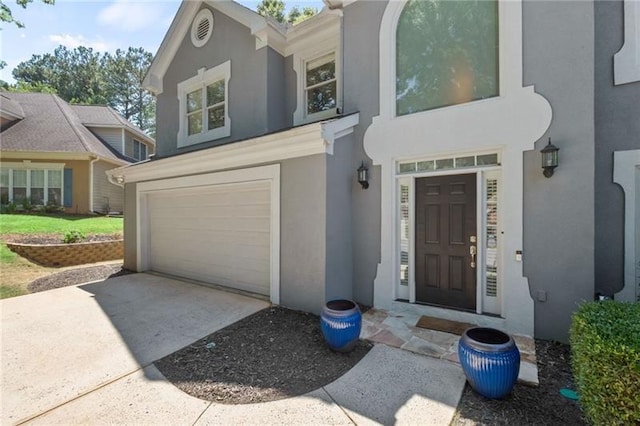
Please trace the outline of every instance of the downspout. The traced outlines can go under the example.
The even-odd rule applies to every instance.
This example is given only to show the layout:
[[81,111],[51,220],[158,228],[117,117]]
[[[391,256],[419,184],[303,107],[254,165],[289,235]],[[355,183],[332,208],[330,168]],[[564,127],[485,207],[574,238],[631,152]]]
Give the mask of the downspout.
[[94,172],[93,167],[94,163],[98,161],[99,159],[100,158],[96,157],[94,159],[90,161],[90,165],[89,188],[89,212],[92,213],[94,212],[93,205],[94,185],[93,170]]

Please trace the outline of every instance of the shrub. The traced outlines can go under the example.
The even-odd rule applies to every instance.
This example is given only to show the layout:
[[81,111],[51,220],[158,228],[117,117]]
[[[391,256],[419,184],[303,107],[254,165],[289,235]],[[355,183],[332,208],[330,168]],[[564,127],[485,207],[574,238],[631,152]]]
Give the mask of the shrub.
[[0,212],[2,213],[13,214],[17,212],[18,211],[18,207],[14,202],[10,202],[7,204],[3,204],[0,208]]
[[640,303],[621,303],[613,301],[584,303],[573,315],[570,336],[573,374],[583,410],[592,423],[599,425],[630,424],[640,424]]
[[59,213],[65,210],[64,209],[64,208],[58,204],[58,203],[53,200],[51,200],[47,202],[47,204],[43,207],[42,211],[45,213]]
[[84,241],[87,237],[85,235],[78,231],[68,231],[64,236],[62,241],[66,244],[76,243]]

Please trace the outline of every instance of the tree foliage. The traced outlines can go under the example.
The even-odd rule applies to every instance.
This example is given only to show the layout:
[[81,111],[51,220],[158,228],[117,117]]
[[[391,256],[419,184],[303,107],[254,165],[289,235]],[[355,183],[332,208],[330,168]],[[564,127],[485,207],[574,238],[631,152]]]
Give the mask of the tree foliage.
[[316,8],[304,6],[301,11],[296,5],[292,8],[286,16],[285,11],[286,6],[283,0],[262,0],[261,2],[257,7],[257,11],[260,15],[271,17],[281,23],[288,23],[294,25],[301,22],[318,13]]
[[[7,6],[3,0],[0,0],[0,22],[13,23],[20,28],[24,28],[24,24],[13,17],[11,9]],[[26,8],[28,3],[31,3],[35,0],[16,0],[16,3],[23,8]],[[55,0],[41,0],[43,3],[53,5],[55,2]]]
[[112,107],[143,130],[154,133],[155,100],[143,87],[143,79],[154,56],[142,48],[130,48],[126,51],[118,49],[114,54],[96,52],[93,49],[81,46],[72,50],[60,45],[54,52],[41,55],[33,55],[30,60],[20,63],[13,71],[13,76],[17,83],[8,90],[25,91],[54,92],[67,102],[74,103],[108,105]]

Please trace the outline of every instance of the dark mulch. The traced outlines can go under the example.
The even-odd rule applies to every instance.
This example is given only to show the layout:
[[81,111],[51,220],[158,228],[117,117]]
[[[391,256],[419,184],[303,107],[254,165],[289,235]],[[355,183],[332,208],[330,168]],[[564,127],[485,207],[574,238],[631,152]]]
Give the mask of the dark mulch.
[[570,353],[569,346],[555,342],[536,340],[536,353],[538,365],[540,386],[534,387],[517,384],[511,394],[502,400],[489,400],[475,393],[467,382],[451,426],[486,425],[588,425],[577,402],[569,400],[559,394],[559,390],[563,388],[575,389],[573,383],[570,365]]
[[75,268],[59,272],[34,280],[28,285],[27,289],[32,293],[40,292],[68,286],[91,282],[133,273],[133,272],[122,268],[122,264],[108,264],[95,266]]
[[353,351],[347,354],[337,353],[329,349],[324,341],[320,329],[318,316],[278,307],[272,307],[263,310],[206,337],[156,362],[156,366],[169,381],[188,394],[202,399],[229,404],[239,404],[271,401],[304,394],[332,382],[353,367],[372,348],[369,343],[359,341]]

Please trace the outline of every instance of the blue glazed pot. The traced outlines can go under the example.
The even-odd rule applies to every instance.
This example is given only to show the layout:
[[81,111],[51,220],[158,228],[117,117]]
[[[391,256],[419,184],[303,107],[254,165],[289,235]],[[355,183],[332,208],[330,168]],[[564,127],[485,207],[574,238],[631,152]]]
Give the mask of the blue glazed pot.
[[321,313],[321,328],[324,338],[331,349],[340,352],[348,352],[354,349],[356,343],[359,338],[362,324],[362,316],[358,305],[349,300],[333,300],[326,303]]
[[490,328],[474,327],[465,331],[460,339],[458,347],[458,353],[461,365],[469,383],[475,391],[489,399],[499,399],[511,392],[517,380],[520,366],[520,353],[512,337],[504,332]]

